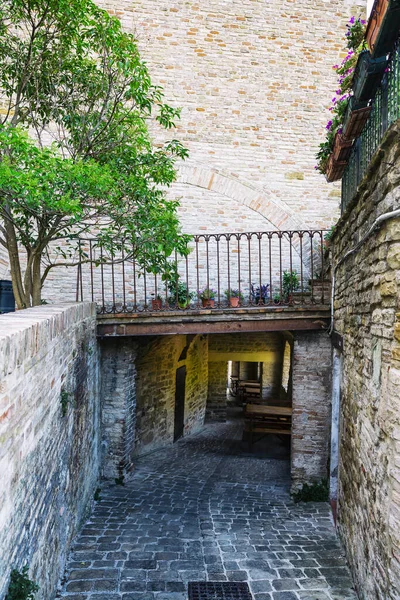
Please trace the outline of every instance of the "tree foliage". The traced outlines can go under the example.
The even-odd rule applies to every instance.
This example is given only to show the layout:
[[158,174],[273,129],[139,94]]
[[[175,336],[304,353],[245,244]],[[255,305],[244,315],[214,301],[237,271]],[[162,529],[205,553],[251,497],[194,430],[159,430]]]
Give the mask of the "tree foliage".
[[181,112],[164,102],[162,89],[152,84],[146,65],[140,57],[136,41],[132,35],[123,32],[120,22],[89,0],[3,0],[0,4],[0,84],[2,95],[0,106],[0,242],[8,251],[15,295],[19,308],[40,304],[42,287],[50,269],[60,264],[71,265],[78,260],[76,238],[94,233],[113,252],[126,246],[141,266],[155,272],[164,273],[170,269],[168,258],[173,253],[186,254],[188,237],[181,234],[176,210],[178,202],[166,200],[165,190],[175,179],[175,161],[187,157],[187,151],[175,138],[161,146],[155,146],[149,133],[149,120],[166,130],[173,129]]

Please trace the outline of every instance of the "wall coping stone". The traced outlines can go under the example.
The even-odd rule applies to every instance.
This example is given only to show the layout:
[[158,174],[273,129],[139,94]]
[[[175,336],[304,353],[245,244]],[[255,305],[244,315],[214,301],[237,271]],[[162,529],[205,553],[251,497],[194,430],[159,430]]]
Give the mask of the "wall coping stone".
[[71,325],[79,321],[96,317],[96,304],[89,302],[82,303],[69,303],[36,307],[0,315],[0,377],[4,377],[14,369],[17,365],[21,365],[25,360],[33,357],[39,353],[41,348],[56,338]]

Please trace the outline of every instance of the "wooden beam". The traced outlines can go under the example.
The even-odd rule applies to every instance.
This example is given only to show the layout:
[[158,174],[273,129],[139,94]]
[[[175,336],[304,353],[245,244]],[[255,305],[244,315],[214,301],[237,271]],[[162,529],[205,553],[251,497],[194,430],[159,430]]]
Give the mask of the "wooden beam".
[[300,318],[270,319],[223,321],[210,321],[204,320],[173,322],[134,322],[128,319],[124,322],[120,317],[113,322],[108,318],[106,324],[99,319],[97,327],[97,336],[102,337],[116,337],[139,336],[166,335],[209,334],[215,333],[260,332],[281,331],[322,330],[327,329],[329,325],[329,317],[311,316]]

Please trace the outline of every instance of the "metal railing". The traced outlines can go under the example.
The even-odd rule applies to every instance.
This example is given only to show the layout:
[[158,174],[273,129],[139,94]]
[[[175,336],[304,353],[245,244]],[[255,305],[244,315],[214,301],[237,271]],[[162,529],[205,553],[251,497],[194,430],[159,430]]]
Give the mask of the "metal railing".
[[398,41],[390,57],[386,71],[372,104],[372,110],[366,125],[361,135],[355,143],[342,179],[342,213],[350,202],[354,198],[358,187],[366,172],[372,158],[379,146],[385,133],[392,123],[400,118],[400,42]]
[[170,280],[161,278],[160,274],[145,272],[134,258],[134,253],[122,255],[101,246],[96,239],[79,240],[79,253],[86,258],[77,265],[76,301],[90,300],[97,303],[99,314],[152,313],[162,311],[218,309],[223,310],[239,308],[297,306],[330,303],[329,283],[323,281],[322,275],[325,271],[324,256],[325,245],[323,229],[300,231],[279,231],[221,234],[203,234],[193,236],[188,256],[169,259],[175,274]]

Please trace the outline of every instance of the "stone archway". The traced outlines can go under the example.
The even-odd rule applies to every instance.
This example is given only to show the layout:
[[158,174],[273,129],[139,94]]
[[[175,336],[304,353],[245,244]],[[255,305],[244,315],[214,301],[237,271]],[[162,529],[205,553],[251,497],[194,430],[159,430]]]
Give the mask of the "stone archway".
[[182,165],[179,169],[178,176],[178,182],[182,184],[193,186],[216,193],[248,207],[258,213],[271,224],[274,229],[281,230],[297,230],[303,228],[302,224],[295,215],[285,204],[277,199],[269,197],[263,191],[247,182],[241,181],[232,176],[229,176],[209,167],[205,166]]

